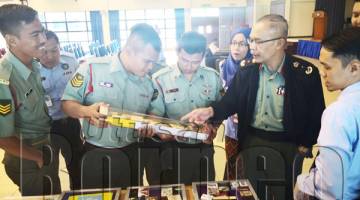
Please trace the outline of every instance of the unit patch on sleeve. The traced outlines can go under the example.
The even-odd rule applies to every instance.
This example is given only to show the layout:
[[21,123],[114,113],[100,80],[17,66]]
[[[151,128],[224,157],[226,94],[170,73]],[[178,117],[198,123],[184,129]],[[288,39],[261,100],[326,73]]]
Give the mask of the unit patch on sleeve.
[[74,77],[73,77],[71,81],[71,85],[74,87],[81,87],[84,81],[84,76],[79,73],[76,73]]
[[152,101],[156,100],[159,94],[158,90],[156,89],[155,88],[151,99],[151,101]]
[[12,109],[11,102],[11,100],[9,99],[0,99],[0,115],[3,116],[4,116],[10,113]]

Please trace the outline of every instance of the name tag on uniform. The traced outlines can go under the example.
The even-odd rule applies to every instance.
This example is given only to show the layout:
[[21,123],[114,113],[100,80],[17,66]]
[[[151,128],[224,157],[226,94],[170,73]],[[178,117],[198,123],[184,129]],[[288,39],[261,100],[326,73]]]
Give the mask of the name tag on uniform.
[[179,91],[179,88],[175,88],[167,90],[166,89],[166,93],[174,93]]
[[53,106],[53,104],[50,96],[48,95],[43,96],[45,97],[45,102],[48,108],[49,107]]
[[145,98],[149,98],[149,96],[145,94],[140,94],[141,97]]
[[100,81],[99,86],[104,87],[110,88],[113,87],[113,83],[107,82],[101,82]]
[[72,73],[71,69],[70,71],[65,71],[63,74],[63,76],[69,75],[73,74]]

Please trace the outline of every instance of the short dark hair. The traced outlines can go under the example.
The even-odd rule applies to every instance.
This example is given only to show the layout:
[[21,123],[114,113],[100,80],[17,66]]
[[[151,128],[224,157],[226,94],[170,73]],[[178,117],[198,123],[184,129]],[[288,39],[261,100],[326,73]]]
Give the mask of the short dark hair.
[[34,21],[38,13],[33,9],[30,7],[25,5],[15,4],[6,4],[0,7],[0,30],[2,35],[5,36],[6,34],[10,34],[18,36],[19,29],[22,24],[23,26],[23,23],[28,24]]
[[131,32],[129,38],[130,38],[135,35],[139,37],[143,41],[145,45],[148,44],[149,44],[158,52],[162,51],[161,50],[161,42],[160,38],[158,34],[153,27],[145,23],[141,23],[137,24],[131,28]]
[[59,44],[59,40],[58,37],[53,31],[47,30],[45,34],[46,34],[46,36],[47,40],[52,39],[54,39],[58,45]]
[[333,57],[337,57],[342,61],[343,67],[346,67],[349,63],[351,60],[356,59],[360,60],[360,27],[352,27],[346,29],[339,33],[331,36],[327,38],[322,41],[322,46],[326,49],[332,52],[333,52]]
[[200,53],[204,54],[206,50],[207,45],[207,41],[205,37],[202,35],[196,32],[192,31],[188,32],[185,32],[178,41],[178,43],[177,50],[179,51],[182,49],[186,52],[190,54]]

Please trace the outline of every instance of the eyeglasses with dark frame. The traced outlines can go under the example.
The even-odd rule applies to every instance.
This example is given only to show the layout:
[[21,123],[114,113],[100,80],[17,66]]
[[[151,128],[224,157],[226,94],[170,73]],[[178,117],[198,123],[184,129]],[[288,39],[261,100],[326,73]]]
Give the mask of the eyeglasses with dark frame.
[[250,39],[252,38],[247,39],[247,41],[249,45],[253,43],[255,43],[255,45],[262,44],[268,42],[277,40],[282,39],[286,39],[283,37],[279,37],[275,38],[266,40]]
[[247,47],[248,45],[249,44],[245,41],[238,42],[236,41],[232,41],[230,44],[230,45],[238,47]]

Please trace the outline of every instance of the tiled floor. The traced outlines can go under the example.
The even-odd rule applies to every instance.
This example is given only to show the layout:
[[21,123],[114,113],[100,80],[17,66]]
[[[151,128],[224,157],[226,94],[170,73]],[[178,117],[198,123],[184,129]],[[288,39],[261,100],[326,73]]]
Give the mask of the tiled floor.
[[[225,158],[224,142],[223,133],[223,129],[220,129],[217,136],[214,141],[215,150],[215,154],[214,161],[215,159],[216,176],[216,180],[222,180],[224,170]],[[0,164],[0,199],[9,198],[7,197],[13,198],[20,197],[20,195],[17,188],[6,175],[2,164]],[[60,166],[60,177],[63,190],[69,190],[69,184],[68,177],[64,163],[64,161],[61,157]],[[324,93],[326,104],[327,105],[334,101],[338,95],[339,92],[335,92],[331,93],[327,92],[326,88],[324,88]],[[303,171],[307,171],[311,165],[312,161],[311,159],[307,159],[304,163]],[[0,160],[2,160],[4,152],[0,148]],[[314,60],[309,59],[318,66],[318,61]]]

